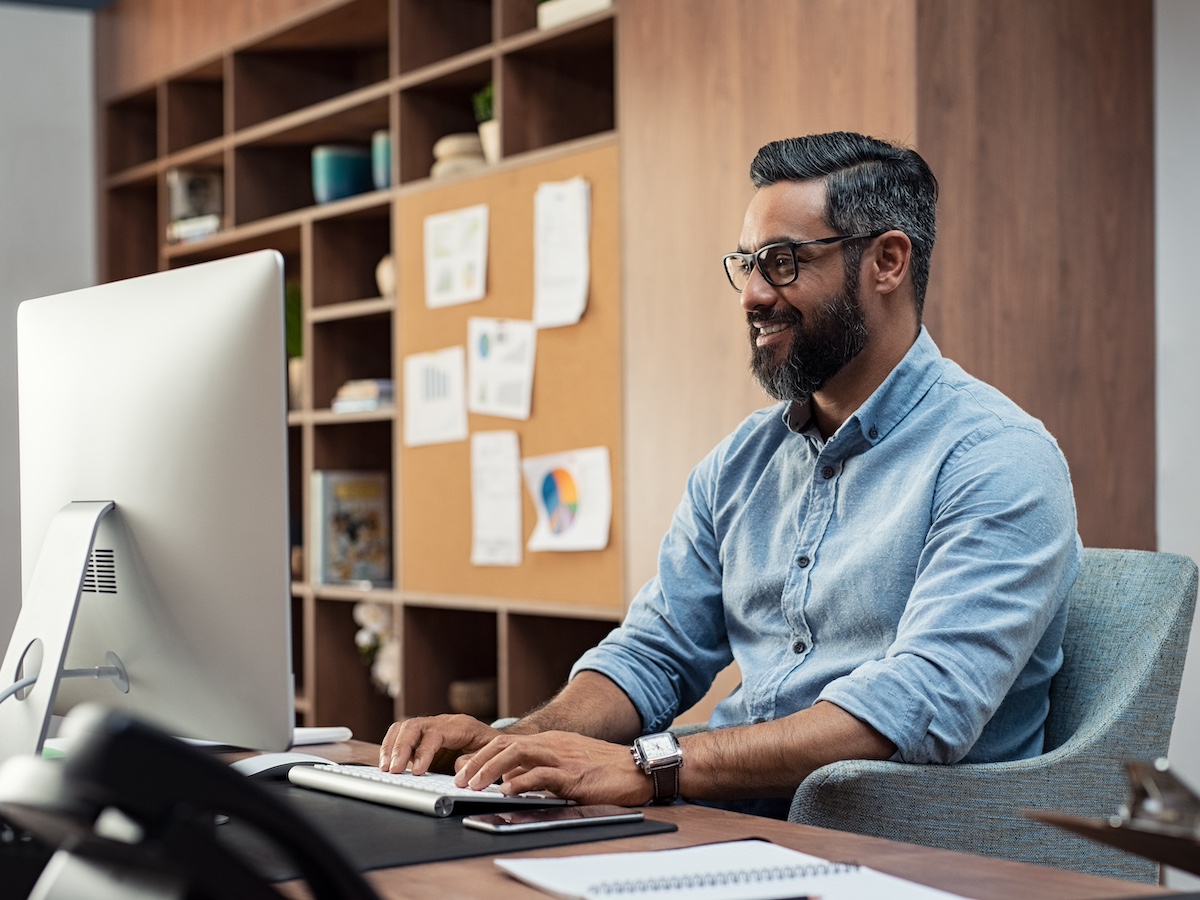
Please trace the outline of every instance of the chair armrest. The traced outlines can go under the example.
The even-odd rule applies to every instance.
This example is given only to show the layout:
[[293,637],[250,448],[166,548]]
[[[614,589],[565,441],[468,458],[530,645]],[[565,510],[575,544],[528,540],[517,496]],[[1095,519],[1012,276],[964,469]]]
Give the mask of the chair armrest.
[[1116,802],[1102,810],[1095,807],[1099,796],[1123,797],[1125,789],[1121,767],[1105,761],[1085,762],[1055,752],[1030,759],[987,764],[919,765],[883,761],[851,760],[833,763],[817,769],[797,787],[789,815],[789,821],[926,845],[1068,868],[1082,855],[1105,858],[1111,875],[1144,881],[1157,881],[1158,869],[1154,863],[1100,847],[1084,839],[1022,817],[1022,809],[1047,809],[1088,817],[1104,817],[1114,812]]

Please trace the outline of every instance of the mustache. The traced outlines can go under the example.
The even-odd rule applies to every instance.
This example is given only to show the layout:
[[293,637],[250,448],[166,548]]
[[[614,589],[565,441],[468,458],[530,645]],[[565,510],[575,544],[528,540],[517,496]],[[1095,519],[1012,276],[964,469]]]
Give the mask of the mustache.
[[781,323],[794,325],[803,322],[803,317],[799,310],[792,307],[787,307],[782,309],[764,312],[756,311],[746,314],[747,322],[751,328],[760,328],[766,325]]

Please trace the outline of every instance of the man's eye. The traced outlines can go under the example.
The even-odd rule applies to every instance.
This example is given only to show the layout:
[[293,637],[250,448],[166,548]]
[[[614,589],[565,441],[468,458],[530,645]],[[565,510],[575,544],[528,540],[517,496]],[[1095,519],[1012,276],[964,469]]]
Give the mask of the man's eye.
[[787,249],[781,248],[775,248],[767,252],[764,261],[764,266],[770,269],[771,273],[784,274],[790,274],[794,266],[794,259],[791,253]]

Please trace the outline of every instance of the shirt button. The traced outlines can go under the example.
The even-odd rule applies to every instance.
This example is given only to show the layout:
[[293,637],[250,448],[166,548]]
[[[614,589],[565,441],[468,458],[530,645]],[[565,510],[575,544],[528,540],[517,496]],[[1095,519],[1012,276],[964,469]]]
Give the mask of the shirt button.
[[802,556],[797,559],[797,565],[801,568],[806,568],[810,563],[810,558],[806,556]]
[[826,466],[822,469],[821,473],[823,478],[827,480],[833,478],[835,473],[835,469],[831,466]]
[[802,654],[806,651],[807,647],[806,643],[802,640],[796,640],[792,646],[792,650],[798,655]]
[[871,426],[868,433],[869,438],[873,440],[878,438],[878,430],[876,426]]

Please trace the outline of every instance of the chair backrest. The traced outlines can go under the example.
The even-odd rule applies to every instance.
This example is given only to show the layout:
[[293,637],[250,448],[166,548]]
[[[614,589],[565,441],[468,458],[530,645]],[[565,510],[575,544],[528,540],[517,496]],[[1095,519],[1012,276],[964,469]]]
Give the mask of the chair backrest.
[[1167,753],[1197,593],[1197,566],[1187,557],[1164,553],[1085,548],[1080,574],[1070,597],[1062,667],[1051,686],[1045,745],[1047,753],[1069,741],[1103,735],[1094,750],[1113,747],[1112,759],[1150,759]]

